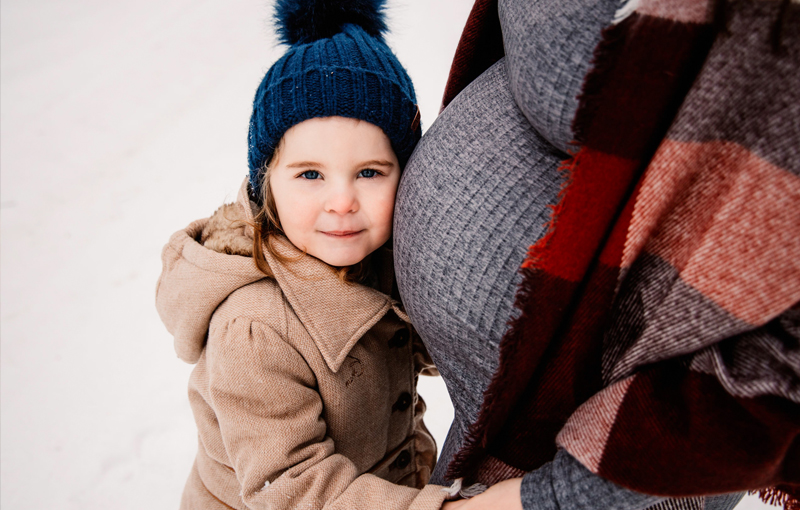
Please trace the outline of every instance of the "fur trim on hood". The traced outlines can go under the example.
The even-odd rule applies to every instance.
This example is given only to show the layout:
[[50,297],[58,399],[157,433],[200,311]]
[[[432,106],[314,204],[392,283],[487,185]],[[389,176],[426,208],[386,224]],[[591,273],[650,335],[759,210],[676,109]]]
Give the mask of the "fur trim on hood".
[[247,224],[246,220],[242,218],[241,207],[235,203],[222,205],[212,216],[202,230],[200,244],[209,249],[224,254],[252,257],[253,249],[253,239],[246,233]]

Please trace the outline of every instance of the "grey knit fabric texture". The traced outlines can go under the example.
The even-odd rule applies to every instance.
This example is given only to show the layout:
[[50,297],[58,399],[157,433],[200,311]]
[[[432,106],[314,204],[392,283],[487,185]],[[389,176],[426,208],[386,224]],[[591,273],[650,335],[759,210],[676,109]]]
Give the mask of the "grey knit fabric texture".
[[455,429],[443,449],[443,457],[433,479],[440,482],[451,452],[460,445],[461,430],[476,419],[484,391],[497,367],[500,341],[512,312],[515,290],[521,279],[518,271],[528,247],[544,234],[551,210],[546,206],[555,203],[562,181],[557,167],[566,156],[536,134],[510,95],[505,65],[501,60],[465,89],[432,125],[407,164],[398,192],[394,230],[396,275],[404,305],[444,378],[455,408]]
[[516,102],[533,128],[554,146],[566,152],[573,139],[571,124],[578,106],[578,99],[585,76],[589,70],[594,50],[601,38],[602,29],[608,26],[620,4],[618,0],[499,0],[498,12],[502,28],[510,88]]

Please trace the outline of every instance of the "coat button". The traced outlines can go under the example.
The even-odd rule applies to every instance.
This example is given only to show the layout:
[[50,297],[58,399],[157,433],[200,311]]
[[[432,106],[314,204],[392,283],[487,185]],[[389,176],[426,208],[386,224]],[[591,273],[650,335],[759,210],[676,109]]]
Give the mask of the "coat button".
[[411,454],[406,450],[402,450],[404,451],[400,452],[390,467],[397,469],[404,469],[410,464],[411,460]]
[[404,327],[398,330],[389,341],[389,346],[393,348],[399,348],[404,347],[407,343],[409,339],[409,333],[408,329]]
[[393,406],[393,410],[404,411],[409,408],[412,402],[412,396],[407,392],[403,392],[398,398]]

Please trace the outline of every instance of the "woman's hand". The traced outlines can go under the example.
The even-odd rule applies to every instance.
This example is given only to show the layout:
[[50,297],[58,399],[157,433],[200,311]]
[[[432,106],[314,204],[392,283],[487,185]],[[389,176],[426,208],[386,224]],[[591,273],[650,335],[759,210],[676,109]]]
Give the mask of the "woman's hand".
[[520,490],[522,478],[514,478],[497,483],[482,493],[472,498],[454,501],[449,501],[444,503],[441,510],[523,510],[521,502]]

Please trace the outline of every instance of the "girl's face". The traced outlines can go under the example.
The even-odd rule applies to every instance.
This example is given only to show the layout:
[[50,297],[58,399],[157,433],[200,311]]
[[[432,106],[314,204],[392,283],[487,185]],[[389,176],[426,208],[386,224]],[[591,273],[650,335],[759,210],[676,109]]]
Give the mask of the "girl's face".
[[399,164],[388,138],[380,128],[368,122],[344,117],[310,118],[294,126],[285,133],[277,162],[270,169],[269,182],[280,222],[286,236],[296,247],[333,266],[349,266],[359,262],[390,239],[395,196],[400,176]]

